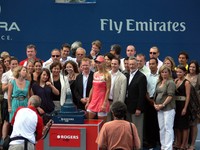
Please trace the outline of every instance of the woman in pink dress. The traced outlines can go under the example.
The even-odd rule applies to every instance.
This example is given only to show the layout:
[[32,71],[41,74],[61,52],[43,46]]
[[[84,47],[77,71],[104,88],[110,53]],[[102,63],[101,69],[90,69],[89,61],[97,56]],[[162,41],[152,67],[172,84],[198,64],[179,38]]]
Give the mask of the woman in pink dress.
[[97,114],[98,118],[99,119],[103,119],[105,123],[107,116],[108,111],[109,113],[109,105],[108,98],[110,90],[111,82],[111,77],[108,71],[106,71],[105,64],[105,60],[103,56],[98,56],[96,60],[95,60],[98,71],[94,73],[93,84],[92,88],[90,92],[89,98],[87,104],[86,103],[87,117],[89,119],[93,119]]

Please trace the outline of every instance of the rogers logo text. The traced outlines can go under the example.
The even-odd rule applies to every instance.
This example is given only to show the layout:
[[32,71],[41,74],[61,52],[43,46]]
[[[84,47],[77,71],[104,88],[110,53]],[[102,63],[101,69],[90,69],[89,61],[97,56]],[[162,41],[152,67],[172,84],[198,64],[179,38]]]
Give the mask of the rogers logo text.
[[77,135],[57,135],[57,139],[79,139],[79,136]]

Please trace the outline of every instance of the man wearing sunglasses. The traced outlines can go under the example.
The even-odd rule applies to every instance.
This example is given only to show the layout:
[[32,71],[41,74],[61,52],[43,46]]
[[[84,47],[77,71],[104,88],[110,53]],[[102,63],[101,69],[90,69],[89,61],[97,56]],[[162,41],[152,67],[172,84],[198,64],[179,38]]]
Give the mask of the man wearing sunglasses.
[[[151,60],[151,58],[156,58],[158,61],[158,71],[159,69],[163,64],[164,63],[160,60],[159,60],[158,56],[159,58],[160,53],[158,47],[154,46],[150,48],[149,56]],[[149,60],[146,64],[146,65],[149,69]]]
[[43,64],[43,68],[45,68],[49,69],[51,64],[55,61],[60,61],[61,55],[60,50],[58,49],[53,49],[51,52],[51,58],[45,62]]

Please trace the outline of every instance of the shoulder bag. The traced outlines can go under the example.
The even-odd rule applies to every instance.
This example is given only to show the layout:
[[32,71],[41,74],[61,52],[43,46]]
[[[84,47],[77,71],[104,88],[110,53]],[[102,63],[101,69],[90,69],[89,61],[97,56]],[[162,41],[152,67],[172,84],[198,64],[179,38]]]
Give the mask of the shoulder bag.
[[133,140],[133,150],[137,150],[135,146],[134,140],[134,136],[133,132],[132,123],[130,121],[130,126],[132,134]]

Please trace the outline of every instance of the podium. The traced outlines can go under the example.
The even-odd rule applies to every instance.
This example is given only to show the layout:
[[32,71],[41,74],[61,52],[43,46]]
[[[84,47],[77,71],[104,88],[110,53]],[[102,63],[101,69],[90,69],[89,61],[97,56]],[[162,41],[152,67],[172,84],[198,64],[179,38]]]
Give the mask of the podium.
[[43,140],[38,141],[36,145],[36,150],[99,150],[98,146],[95,141],[96,141],[97,136],[103,124],[103,120],[84,120],[84,124],[53,124],[50,129],[49,133],[45,139]]

